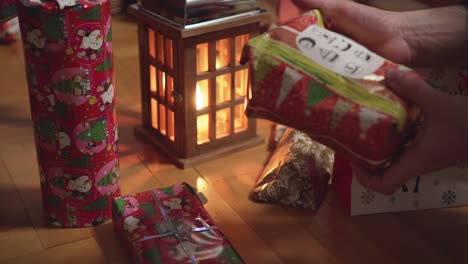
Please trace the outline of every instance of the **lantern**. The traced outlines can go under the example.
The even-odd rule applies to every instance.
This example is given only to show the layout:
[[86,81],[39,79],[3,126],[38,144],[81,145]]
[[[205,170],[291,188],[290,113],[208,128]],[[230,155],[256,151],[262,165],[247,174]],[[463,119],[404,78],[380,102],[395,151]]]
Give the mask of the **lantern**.
[[[152,143],[163,152],[181,169],[203,161],[262,143],[263,139],[256,134],[256,122],[244,116],[245,99],[248,83],[248,66],[239,64],[242,48],[251,37],[260,34],[268,19],[268,15],[255,7],[255,1],[197,1],[196,12],[191,12],[193,1],[171,1],[172,5],[160,5],[160,1],[151,0],[146,2],[142,1],[141,5],[132,5],[128,11],[138,19],[142,106],[142,126],[136,129],[136,134]],[[212,11],[218,8],[222,11],[225,4],[231,5],[230,12],[218,13]],[[211,2],[201,6],[199,2]],[[236,2],[242,4],[237,7]]]

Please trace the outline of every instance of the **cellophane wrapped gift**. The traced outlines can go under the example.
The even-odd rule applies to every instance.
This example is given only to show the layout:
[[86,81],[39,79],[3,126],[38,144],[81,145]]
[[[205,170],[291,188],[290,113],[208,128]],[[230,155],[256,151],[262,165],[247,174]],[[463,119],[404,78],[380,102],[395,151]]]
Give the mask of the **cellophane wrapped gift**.
[[275,150],[274,150],[255,185],[250,197],[255,201],[279,203],[290,206],[317,210],[324,198],[328,189],[328,183],[332,173],[334,153],[331,149],[319,143],[312,140],[305,133],[289,128],[287,128],[282,135]]
[[133,258],[133,263],[143,264],[158,263],[170,264],[175,263],[225,264],[243,263],[242,259],[214,222],[204,207],[195,189],[185,183],[173,186],[115,198],[113,204],[113,221],[116,232],[120,235]]
[[16,15],[16,3],[15,5],[16,0],[0,0],[0,23],[2,23],[7,21],[10,19],[14,18]]
[[111,218],[111,205],[113,196],[120,195],[119,184],[118,138],[114,92],[113,63],[110,5],[107,0],[88,1],[84,0],[50,1],[21,0],[17,2],[17,8],[24,49],[24,56],[28,83],[30,104],[36,145],[44,212],[50,224],[63,227],[80,227],[96,225]]
[[323,18],[317,10],[305,13],[300,17],[250,40],[245,47],[242,61],[249,63],[251,87],[246,110],[248,117],[267,119],[305,132],[313,139],[352,159],[371,170],[378,170],[388,165],[405,140],[412,124],[417,115],[417,109],[398,97],[383,84],[385,71],[392,68],[408,71],[413,71],[405,67],[391,62],[377,55],[350,39],[324,28]]
[[[384,195],[365,188],[361,185],[354,176],[349,159],[340,155],[336,155],[333,173],[333,185],[338,195],[342,200],[350,215],[359,215],[392,212],[421,210],[422,209],[442,208],[468,205],[468,164],[462,164],[424,175],[416,176],[406,183],[392,195]],[[447,93],[453,96],[468,96],[468,67],[459,66],[461,67],[430,69],[415,69],[427,78],[427,80],[434,88]]]

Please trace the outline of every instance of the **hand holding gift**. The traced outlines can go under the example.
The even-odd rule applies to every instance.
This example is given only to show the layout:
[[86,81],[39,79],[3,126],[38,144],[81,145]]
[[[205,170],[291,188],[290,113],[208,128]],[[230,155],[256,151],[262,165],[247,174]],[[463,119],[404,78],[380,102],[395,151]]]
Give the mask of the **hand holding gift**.
[[314,140],[344,154],[370,170],[380,170],[390,162],[405,140],[417,116],[417,108],[397,96],[383,84],[385,70],[392,69],[412,70],[387,60],[374,53],[358,43],[350,39],[325,28],[323,18],[318,10],[305,13],[300,17],[249,41],[244,51],[243,60],[249,62],[251,89],[246,110],[247,116],[267,119],[305,132]]
[[[468,12],[461,6],[447,7],[408,12],[389,12],[351,2],[335,0],[322,1],[318,0],[302,1],[297,0],[296,3],[308,8],[319,8],[332,18],[335,28],[348,35],[383,56],[400,63],[427,67],[456,64],[458,60],[468,59],[468,51],[465,47],[468,43],[468,26],[465,22],[468,16]],[[392,70],[386,73],[386,84],[398,95],[420,107],[425,120],[412,143],[382,175],[377,176],[358,165],[353,166],[356,177],[363,185],[380,192],[391,194],[411,178],[433,171],[468,161],[468,142],[466,138],[468,131],[468,124],[465,117],[468,112],[468,97],[454,97],[436,90],[420,79],[413,75]],[[440,34],[440,30],[444,30],[444,34]]]
[[466,22],[468,12],[461,5],[405,12],[394,12],[382,10],[350,1],[338,0],[293,0],[297,5],[307,9],[320,9],[332,22],[333,30],[344,34],[376,53],[394,62],[414,67],[447,64],[454,64],[458,62],[465,62],[468,58],[468,50],[466,46],[468,42],[468,30]]

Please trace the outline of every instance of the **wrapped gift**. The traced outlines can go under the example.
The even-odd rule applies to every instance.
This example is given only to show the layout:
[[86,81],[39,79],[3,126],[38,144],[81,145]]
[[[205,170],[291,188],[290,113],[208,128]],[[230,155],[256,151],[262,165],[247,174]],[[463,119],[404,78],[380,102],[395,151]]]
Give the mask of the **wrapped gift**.
[[[333,185],[338,195],[342,200],[351,215],[357,215],[389,212],[408,211],[425,209],[451,207],[468,205],[468,165],[463,165],[455,166],[421,176],[415,177],[405,184],[392,195],[384,195],[365,188],[361,185],[353,175],[350,160],[340,155],[336,155],[333,173]],[[455,96],[468,96],[468,67],[458,67],[449,69],[418,69],[419,72],[427,77],[430,84],[435,88]]]
[[169,187],[131,195],[127,195],[115,198],[113,204],[113,221],[116,232],[121,236],[133,258],[133,263],[143,264],[148,263],[162,263],[166,264],[177,263],[243,263],[241,258],[224,235],[215,224],[210,216],[204,208],[200,197],[192,187],[187,184],[183,183]]
[[0,43],[8,44],[13,42],[17,40],[19,37],[19,26],[17,17],[2,23],[0,23]]
[[11,19],[16,16],[16,0],[0,0],[0,23],[8,21],[10,19]]
[[108,0],[88,1],[75,0],[39,1],[26,0],[18,2],[17,8],[24,49],[24,53],[31,111],[34,130],[44,210],[46,218],[53,226],[72,227],[79,227],[95,225],[111,218],[111,205],[113,196],[120,195],[119,186],[119,167],[117,143],[118,139],[115,107],[110,6]]
[[264,118],[305,132],[313,139],[343,154],[370,169],[377,170],[387,165],[405,140],[417,114],[417,109],[409,105],[383,85],[385,71],[391,68],[412,71],[407,68],[384,59],[355,42],[343,36],[324,28],[324,23],[319,11],[310,11],[285,25],[273,29],[264,34],[250,40],[244,50],[243,62],[249,61],[251,87],[246,113],[249,117]]
[[259,177],[250,196],[254,201],[269,202],[273,202],[295,207],[299,207],[314,210],[318,208],[327,193],[328,183],[332,173],[334,154],[332,150],[310,139],[305,133],[289,128],[288,127],[279,140],[278,144]]
[[281,137],[286,130],[288,128],[285,126],[280,124],[272,123],[270,126],[270,134],[268,140],[267,149],[268,151],[272,151],[276,149],[278,143]]

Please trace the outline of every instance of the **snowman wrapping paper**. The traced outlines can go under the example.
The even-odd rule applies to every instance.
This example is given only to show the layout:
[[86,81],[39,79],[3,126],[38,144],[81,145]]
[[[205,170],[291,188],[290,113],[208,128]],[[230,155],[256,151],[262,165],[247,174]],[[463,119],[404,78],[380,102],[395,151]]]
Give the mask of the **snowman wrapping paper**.
[[325,28],[325,23],[319,11],[313,10],[286,24],[271,30],[249,41],[244,50],[242,62],[249,62],[250,89],[246,112],[247,116],[254,118],[264,118],[305,132],[314,140],[327,146],[341,153],[372,170],[378,170],[388,165],[407,137],[417,117],[418,109],[407,103],[383,85],[385,70],[392,68],[413,71],[403,66],[393,63],[375,54],[352,40]]
[[215,224],[203,205],[202,201],[194,188],[185,183],[163,188],[114,198],[113,207],[113,222],[115,230],[121,237],[125,245],[130,252],[134,263],[142,264],[159,263],[170,264],[174,263],[227,264],[234,264],[243,263],[241,258],[225,236]]
[[97,225],[111,218],[111,203],[114,196],[120,195],[119,182],[118,139],[115,104],[115,92],[113,74],[110,4],[105,0],[92,1],[82,0],[59,0],[55,1],[23,0],[16,3],[23,43],[30,102],[39,169],[44,212],[46,218],[51,225],[62,227],[81,227]]

